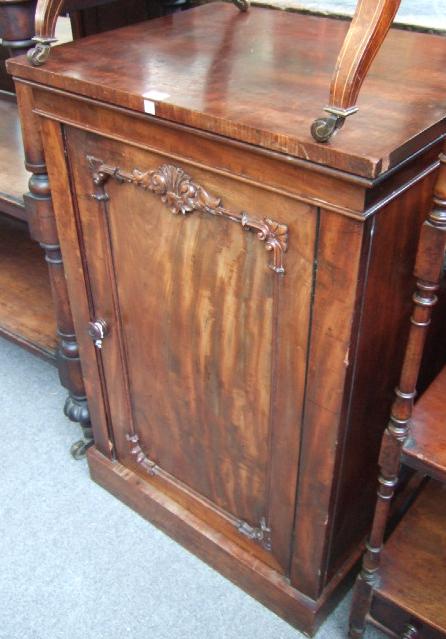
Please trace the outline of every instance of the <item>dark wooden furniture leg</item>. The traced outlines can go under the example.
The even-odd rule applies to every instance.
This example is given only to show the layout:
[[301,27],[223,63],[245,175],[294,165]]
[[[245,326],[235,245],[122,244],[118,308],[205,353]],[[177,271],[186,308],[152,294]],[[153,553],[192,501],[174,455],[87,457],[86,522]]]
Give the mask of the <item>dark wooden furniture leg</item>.
[[36,5],[36,0],[0,0],[0,32],[2,40],[2,46],[8,49],[10,56],[19,55],[25,53],[33,44],[32,38],[34,30],[34,17]]
[[[415,268],[416,288],[413,298],[414,303],[409,336],[399,386],[396,390],[389,423],[383,437],[379,461],[380,470],[377,500],[371,533],[366,548],[361,572],[355,586],[350,619],[350,639],[359,639],[364,632],[374,587],[379,577],[379,563],[390,505],[398,479],[403,445],[408,436],[418,378],[426,335],[431,319],[432,309],[437,301],[436,291],[438,290],[443,267],[446,238],[446,156],[443,152],[440,156],[440,167],[434,192],[433,207],[422,229]],[[418,633],[415,627],[411,625],[406,628],[404,639],[411,639],[417,637]]]
[[348,116],[353,114],[359,109],[356,105],[358,95],[369,68],[380,48],[391,25],[400,4],[400,0],[359,0],[355,13],[338,57],[331,81],[329,103],[323,110],[329,114],[315,120],[310,131],[317,142],[327,142],[335,132],[341,128]]
[[29,183],[29,192],[24,196],[31,235],[43,248],[48,266],[59,339],[57,361],[60,380],[62,384],[69,392],[64,409],[65,415],[71,420],[80,424],[85,439],[73,445],[71,451],[74,457],[78,458],[84,455],[88,446],[92,444],[92,434],[78,351],[66,286],[62,259],[52,205],[50,190],[38,122],[32,111],[32,91],[27,85],[17,84],[17,98],[21,122],[25,153],[26,167],[32,174]]

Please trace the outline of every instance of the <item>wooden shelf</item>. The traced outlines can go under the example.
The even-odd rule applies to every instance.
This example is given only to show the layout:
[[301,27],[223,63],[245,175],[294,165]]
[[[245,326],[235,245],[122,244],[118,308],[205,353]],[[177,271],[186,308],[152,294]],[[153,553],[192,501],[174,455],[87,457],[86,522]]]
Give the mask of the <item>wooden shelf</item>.
[[25,223],[0,215],[0,334],[14,341],[43,358],[54,361],[56,349],[56,327],[47,267],[41,248],[30,237]]
[[427,485],[386,543],[381,556],[379,585],[375,587],[375,594],[385,602],[393,604],[409,616],[413,615],[434,632],[446,633],[446,486],[432,480]]
[[25,214],[23,194],[28,191],[28,184],[29,174],[24,167],[24,156],[17,106],[12,95],[2,94],[0,102],[0,212],[8,214],[16,218],[24,220]]
[[434,381],[424,393],[415,406],[411,422],[410,437],[403,447],[403,462],[408,465],[441,481],[446,481],[446,406],[445,402],[446,394],[446,367],[444,367]]

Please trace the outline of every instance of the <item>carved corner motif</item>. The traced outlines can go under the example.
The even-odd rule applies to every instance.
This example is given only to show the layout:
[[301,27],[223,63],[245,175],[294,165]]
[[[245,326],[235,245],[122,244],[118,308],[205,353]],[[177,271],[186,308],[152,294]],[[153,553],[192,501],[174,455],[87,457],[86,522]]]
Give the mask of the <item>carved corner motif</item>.
[[[285,273],[284,262],[284,254],[287,250],[288,244],[288,227],[270,218],[259,218],[252,216],[245,212],[239,213],[228,210],[222,206],[221,198],[211,195],[201,186],[195,183],[189,175],[180,168],[169,164],[165,164],[156,169],[143,172],[137,169],[127,172],[116,167],[105,164],[101,160],[91,156],[87,156],[87,162],[93,174],[93,181],[96,186],[103,187],[109,178],[113,179],[119,183],[128,183],[158,195],[165,206],[175,215],[187,215],[195,211],[225,218],[238,223],[247,230],[256,232],[259,240],[264,241],[266,250],[272,252],[273,258],[269,266],[273,271],[281,275]],[[108,199],[107,195],[102,189],[101,193],[95,193],[91,196],[99,201]]]
[[153,461],[148,458],[142,449],[139,442],[139,436],[135,433],[131,434],[127,434],[126,437],[127,441],[131,444],[130,452],[135,458],[136,461],[149,475],[153,476],[157,474],[159,467]]
[[111,176],[105,172],[101,170],[104,165],[102,160],[98,159],[93,156],[87,155],[86,157],[88,165],[93,174],[93,181],[96,186],[103,186],[109,178]]
[[242,521],[238,522],[236,527],[240,533],[252,540],[258,542],[266,551],[271,551],[272,547],[271,534],[271,529],[266,525],[266,521],[264,517],[260,521],[260,526],[256,528],[251,526],[246,522]]
[[242,217],[241,221],[242,227],[252,230],[257,230],[257,236],[261,241],[265,241],[265,249],[273,252],[273,262],[268,266],[274,271],[280,274],[285,274],[284,262],[283,254],[287,251],[288,241],[288,227],[269,218],[264,218],[260,220],[250,217],[247,213],[242,213]]

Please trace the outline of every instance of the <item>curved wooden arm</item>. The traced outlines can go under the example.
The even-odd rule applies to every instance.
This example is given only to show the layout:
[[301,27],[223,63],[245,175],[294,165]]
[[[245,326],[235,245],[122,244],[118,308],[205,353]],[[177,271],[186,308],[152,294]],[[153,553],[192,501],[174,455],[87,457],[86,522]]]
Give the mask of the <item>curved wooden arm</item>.
[[38,0],[36,9],[35,20],[35,24],[36,38],[50,42],[56,40],[55,35],[56,22],[61,12],[64,0]]
[[329,105],[324,109],[329,115],[319,119],[314,122],[311,129],[313,137],[318,141],[325,142],[343,125],[345,118],[357,111],[356,103],[360,89],[371,64],[379,51],[396,14],[401,0],[359,0],[357,7],[338,58],[332,78],[330,89]]

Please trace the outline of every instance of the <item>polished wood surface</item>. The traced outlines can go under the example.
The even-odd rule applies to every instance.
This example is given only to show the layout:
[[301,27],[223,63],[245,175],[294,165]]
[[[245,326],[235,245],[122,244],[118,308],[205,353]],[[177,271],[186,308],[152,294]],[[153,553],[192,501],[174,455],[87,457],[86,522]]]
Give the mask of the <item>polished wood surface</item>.
[[40,247],[30,237],[25,225],[5,217],[0,217],[0,334],[18,343],[46,359],[54,361],[56,349],[56,328],[51,301],[51,294],[47,268]]
[[[214,3],[177,14],[120,30],[111,38],[103,34],[84,39],[81,49],[73,43],[56,49],[45,66],[35,69],[22,57],[8,63],[12,74],[144,113],[146,98],[146,109],[155,110],[157,117],[226,136],[368,177],[373,177],[393,166],[445,130],[444,117],[446,101],[441,80],[446,56],[446,43],[442,37],[394,30],[389,34],[365,82],[359,103],[361,108],[354,121],[327,145],[314,143],[309,130],[317,107],[325,103],[332,70],[347,28],[344,22],[253,7],[246,13],[240,13],[232,5]],[[103,50],[119,64],[104,63]]]
[[[446,485],[431,481],[418,498],[386,543],[381,555],[380,572],[380,581],[376,588],[376,595],[392,603],[411,617],[415,617],[432,629],[445,633],[446,623]],[[429,637],[429,629],[420,632],[420,637]]]
[[16,103],[12,100],[0,100],[0,210],[20,219],[26,219],[24,206],[23,195],[27,190],[27,185],[30,175],[26,170],[24,164],[24,157],[19,118]]
[[410,434],[403,447],[403,461],[415,468],[430,475],[446,481],[446,366],[437,377],[415,406],[410,425]]

